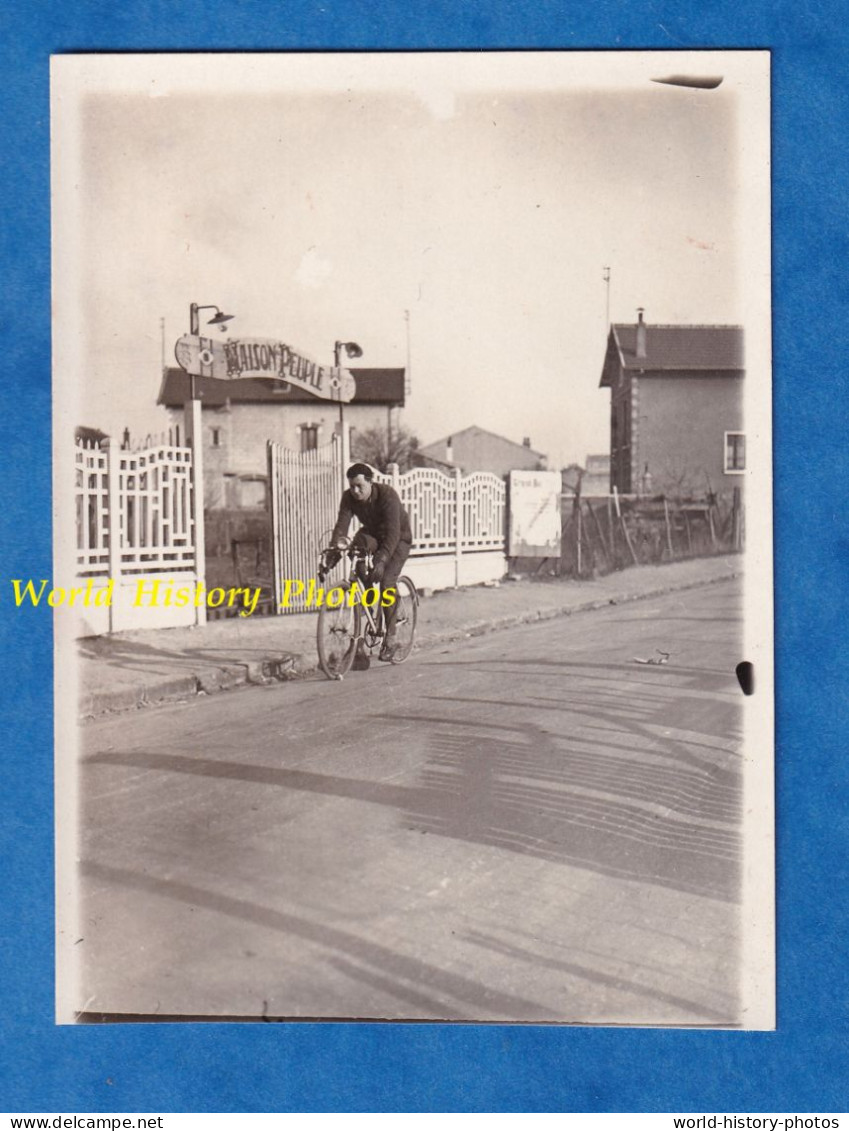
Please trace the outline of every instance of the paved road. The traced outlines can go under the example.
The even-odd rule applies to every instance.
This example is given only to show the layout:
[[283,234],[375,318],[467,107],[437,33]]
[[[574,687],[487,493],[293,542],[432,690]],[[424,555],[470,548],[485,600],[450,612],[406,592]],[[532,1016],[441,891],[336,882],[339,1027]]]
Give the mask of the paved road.
[[[733,1024],[738,1022],[741,696],[734,677],[741,628],[739,582],[729,582],[495,634],[415,657],[403,667],[381,666],[334,684],[321,679],[234,692],[188,704],[113,718],[82,728],[80,958],[79,1007],[88,1012],[168,1016],[425,1018],[667,1024]],[[634,657],[656,657],[656,647],[673,653],[667,666],[636,665]]]

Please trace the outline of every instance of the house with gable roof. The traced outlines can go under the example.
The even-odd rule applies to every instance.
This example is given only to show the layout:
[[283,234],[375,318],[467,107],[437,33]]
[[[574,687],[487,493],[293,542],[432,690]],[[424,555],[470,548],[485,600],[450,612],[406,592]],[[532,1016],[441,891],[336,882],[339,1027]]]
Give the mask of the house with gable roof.
[[506,476],[510,470],[544,470],[548,459],[543,453],[532,449],[529,438],[525,438],[521,444],[477,426],[471,426],[450,436],[419,448],[417,454],[423,465],[436,467],[446,471],[457,468],[466,473],[477,471],[488,471],[500,476]]
[[[405,400],[405,369],[349,368],[356,381],[356,393],[341,411],[339,403],[318,399],[294,384],[270,378],[249,378],[228,381],[207,377],[195,377],[201,408],[207,577],[210,584],[242,584],[248,574],[232,573],[243,547],[248,563],[245,567],[255,583],[270,575],[271,547],[271,515],[267,441],[272,440],[295,452],[308,452],[330,443],[342,420],[352,435],[359,429],[394,427]],[[184,421],[184,410],[191,397],[191,377],[182,368],[165,368],[157,402],[167,410],[170,425],[179,433]]]
[[735,325],[657,325],[644,323],[642,308],[636,324],[614,324],[610,327],[600,386],[611,390],[610,445],[610,485],[622,493],[688,495],[731,494],[734,487],[742,487],[746,465],[746,439],[743,415],[744,345],[743,328]]
[[[265,509],[267,500],[267,441],[273,440],[294,451],[309,451],[329,443],[341,419],[339,403],[318,399],[301,388],[281,380],[255,378],[227,381],[197,376],[196,387],[202,406],[205,505],[207,509]],[[344,406],[344,421],[352,430],[394,426],[405,401],[405,369],[349,368],[357,383],[353,400]],[[166,368],[157,402],[166,408],[171,426],[181,427],[191,388],[191,377],[181,368]]]

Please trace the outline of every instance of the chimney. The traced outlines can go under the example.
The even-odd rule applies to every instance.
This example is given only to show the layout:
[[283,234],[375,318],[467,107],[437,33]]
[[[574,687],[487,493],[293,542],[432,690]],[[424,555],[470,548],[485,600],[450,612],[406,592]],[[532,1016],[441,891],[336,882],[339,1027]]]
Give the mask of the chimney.
[[644,308],[638,308],[638,321],[636,329],[636,358],[645,359],[647,355],[646,348],[646,326],[643,320]]
[[529,437],[524,437],[523,440],[523,446],[530,449],[531,447],[531,441]]
[[448,437],[446,441],[446,452],[445,459],[447,463],[453,463],[453,437]]

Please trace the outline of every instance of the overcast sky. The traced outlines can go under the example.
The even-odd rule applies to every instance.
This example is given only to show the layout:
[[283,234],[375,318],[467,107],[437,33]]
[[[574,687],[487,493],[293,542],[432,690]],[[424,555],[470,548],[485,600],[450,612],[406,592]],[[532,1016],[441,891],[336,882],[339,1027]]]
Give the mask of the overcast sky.
[[[608,448],[609,393],[598,388],[606,334],[605,266],[611,267],[610,320],[633,322],[641,305],[649,322],[744,323],[740,245],[744,166],[739,117],[750,86],[742,56],[545,55],[143,57],[64,59],[54,93],[54,123],[60,137],[54,159],[69,206],[57,214],[58,286],[77,292],[66,309],[75,344],[56,379],[76,386],[76,422],[119,434],[127,424],[134,434],[161,428],[164,415],[155,406],[162,366],[162,318],[166,363],[173,364],[173,342],[188,329],[189,302],[214,303],[235,316],[230,335],[277,338],[328,364],[335,339],[356,340],[363,348],[362,366],[406,366],[408,310],[412,390],[403,418],[425,444],[475,423],[520,442],[525,435],[556,467]],[[716,91],[653,84],[649,78],[684,70],[727,76]]]

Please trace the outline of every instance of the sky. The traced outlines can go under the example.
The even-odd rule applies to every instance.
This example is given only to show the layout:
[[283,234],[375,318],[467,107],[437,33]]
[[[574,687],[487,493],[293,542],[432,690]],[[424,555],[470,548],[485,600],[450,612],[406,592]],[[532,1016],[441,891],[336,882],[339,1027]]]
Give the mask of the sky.
[[[164,428],[164,412],[156,407],[162,364],[174,365],[173,342],[188,329],[189,303],[214,304],[234,316],[228,336],[276,338],[329,365],[336,339],[360,343],[364,367],[410,366],[411,392],[402,418],[424,445],[475,424],[519,442],[526,436],[557,468],[609,449],[609,392],[598,388],[609,320],[633,323],[641,306],[649,323],[746,323],[746,156],[741,123],[752,83],[741,55],[688,57],[636,53],[511,55],[84,57],[65,59],[54,81],[54,246],[59,345],[56,381],[74,389],[66,422],[136,435]],[[688,89],[649,81],[683,65],[695,72],[726,75],[717,90]]]

